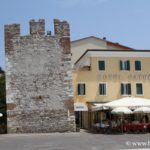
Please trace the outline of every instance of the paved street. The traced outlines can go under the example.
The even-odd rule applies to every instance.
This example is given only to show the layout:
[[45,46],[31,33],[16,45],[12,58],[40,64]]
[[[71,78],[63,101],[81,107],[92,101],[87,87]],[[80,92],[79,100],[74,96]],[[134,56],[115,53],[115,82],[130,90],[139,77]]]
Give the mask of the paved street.
[[81,133],[60,133],[40,134],[18,134],[0,135],[0,150],[110,150],[131,149],[141,149],[145,150],[146,149],[150,149],[150,134],[134,134],[136,135],[131,134],[117,135],[112,135],[94,134],[83,132],[79,132]]

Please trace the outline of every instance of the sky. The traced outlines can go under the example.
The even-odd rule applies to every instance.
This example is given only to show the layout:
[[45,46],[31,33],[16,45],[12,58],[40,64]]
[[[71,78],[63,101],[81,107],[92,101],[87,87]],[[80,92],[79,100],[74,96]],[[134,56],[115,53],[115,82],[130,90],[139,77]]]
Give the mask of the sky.
[[4,39],[4,25],[7,24],[17,23],[21,24],[21,35],[29,35],[29,20],[34,19],[36,20],[41,19],[45,19],[46,23],[46,30],[51,30],[53,34],[53,19],[57,18],[61,20],[66,20],[69,22],[71,31],[71,40],[75,40],[89,36],[95,36],[101,38],[106,37],[108,41],[116,42],[137,49],[150,49],[150,0],[0,0],[0,66],[5,69],[5,62]]

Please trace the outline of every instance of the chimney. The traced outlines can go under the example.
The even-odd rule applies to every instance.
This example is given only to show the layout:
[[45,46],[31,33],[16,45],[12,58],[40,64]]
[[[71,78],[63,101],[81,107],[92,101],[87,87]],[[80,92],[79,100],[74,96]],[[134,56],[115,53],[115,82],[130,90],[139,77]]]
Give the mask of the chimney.
[[102,37],[104,38],[102,39],[106,41],[106,37]]

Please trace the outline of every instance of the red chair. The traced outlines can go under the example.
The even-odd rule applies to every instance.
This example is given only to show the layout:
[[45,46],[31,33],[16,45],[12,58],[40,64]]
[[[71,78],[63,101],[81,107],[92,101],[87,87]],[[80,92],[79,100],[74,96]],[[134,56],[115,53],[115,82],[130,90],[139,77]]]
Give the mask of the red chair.
[[127,133],[131,132],[132,128],[132,124],[128,123],[129,124],[125,124],[123,127],[124,132],[128,132]]
[[139,124],[138,123],[137,128],[138,132],[146,132],[147,128],[147,125],[143,123]]
[[150,132],[150,122],[147,126],[147,131]]

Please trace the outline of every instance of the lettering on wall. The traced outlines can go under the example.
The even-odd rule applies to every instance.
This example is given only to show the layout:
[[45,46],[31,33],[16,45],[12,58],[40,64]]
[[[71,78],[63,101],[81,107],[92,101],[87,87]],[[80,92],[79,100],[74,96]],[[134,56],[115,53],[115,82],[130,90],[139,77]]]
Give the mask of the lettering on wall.
[[130,74],[129,76],[128,74],[128,79],[131,80],[149,80],[150,82],[150,74],[140,74],[136,75]]
[[121,75],[117,74],[102,74],[98,76],[98,79],[101,80],[120,80],[121,79]]
[[116,74],[99,74],[98,76],[98,80],[136,80],[140,81],[138,80],[145,81],[150,81],[150,74],[130,74],[126,75]]

